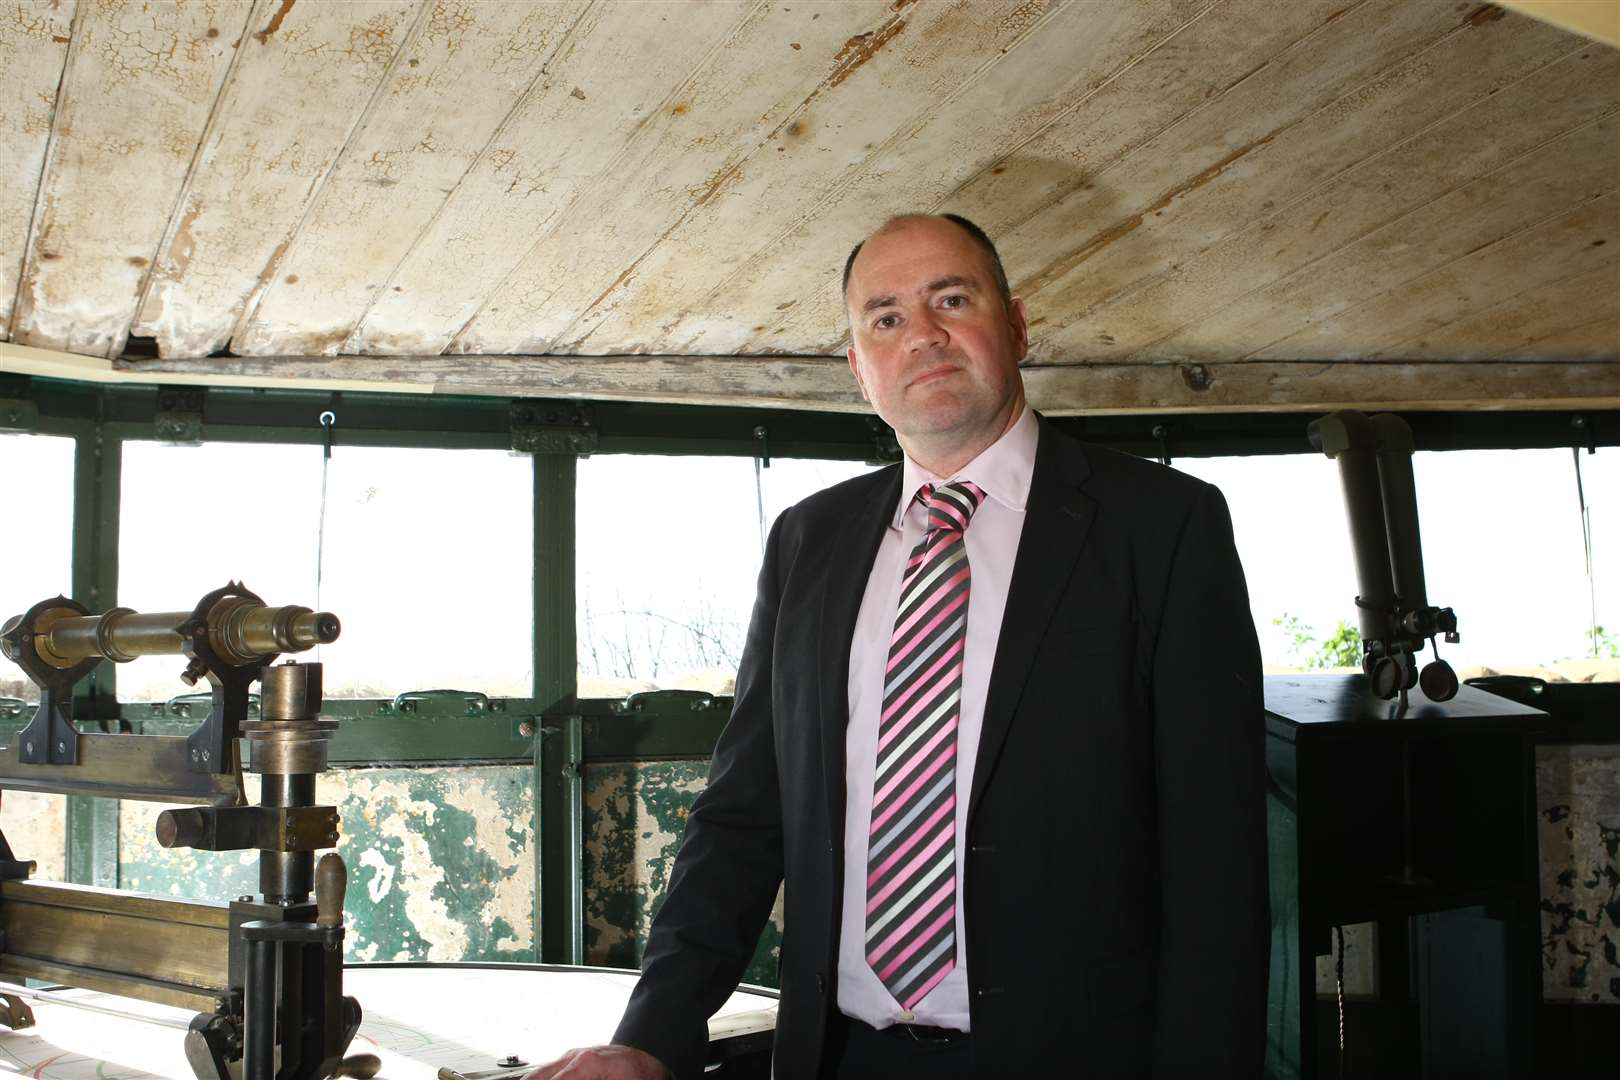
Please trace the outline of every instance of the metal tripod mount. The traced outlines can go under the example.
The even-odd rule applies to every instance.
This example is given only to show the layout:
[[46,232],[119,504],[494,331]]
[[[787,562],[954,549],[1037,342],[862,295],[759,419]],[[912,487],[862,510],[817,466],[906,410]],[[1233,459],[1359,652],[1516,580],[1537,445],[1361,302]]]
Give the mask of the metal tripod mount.
[[[0,647],[41,689],[41,706],[12,751],[0,745],[0,787],[196,804],[162,812],[156,830],[160,845],[214,851],[260,849],[260,895],[221,905],[27,881],[31,865],[10,858],[11,880],[0,880],[0,903],[20,932],[0,941],[0,974],[37,978],[201,1009],[185,1037],[187,1059],[201,1080],[322,1080],[341,1066],[349,1075],[368,1075],[376,1059],[342,1059],[362,1016],[357,1002],[342,995],[342,910],[346,871],[336,852],[324,855],[317,870],[314,853],[338,843],[337,809],[316,804],[316,777],[327,768],[327,745],[338,724],[321,719],[321,664],[272,665],[279,655],[335,641],[341,630],[336,616],[300,607],[271,607],[234,581],[204,596],[191,611],[143,615],[120,607],[94,617],[81,605],[61,596],[35,605],[0,630]],[[80,734],[72,724],[72,686],[103,659],[122,663],[141,655],[179,655],[190,658],[182,679],[192,684],[205,677],[213,689],[209,718],[187,736]],[[252,770],[262,775],[259,805],[244,804],[239,739],[247,736]],[[109,922],[125,922],[131,934],[155,932],[166,947],[124,948]],[[259,719],[251,719],[249,688],[257,680],[262,689]]]

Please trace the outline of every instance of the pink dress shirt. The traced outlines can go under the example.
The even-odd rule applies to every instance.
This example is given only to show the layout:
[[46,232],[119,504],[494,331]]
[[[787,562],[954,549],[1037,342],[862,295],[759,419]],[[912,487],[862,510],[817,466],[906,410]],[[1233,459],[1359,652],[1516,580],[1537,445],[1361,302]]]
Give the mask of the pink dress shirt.
[[[846,748],[845,870],[836,1002],[843,1013],[880,1028],[899,1022],[968,1030],[969,1005],[962,896],[965,821],[989,681],[1030,490],[1038,438],[1037,420],[1027,404],[1017,422],[998,440],[951,477],[935,477],[907,457],[903,466],[901,497],[876,555],[858,616],[850,654]],[[957,763],[956,924],[957,965],[908,1015],[864,961],[867,852],[878,724],[886,664],[906,556],[922,540],[925,514],[914,498],[922,484],[969,479],[987,493],[966,531],[967,553],[972,572],[964,654]]]

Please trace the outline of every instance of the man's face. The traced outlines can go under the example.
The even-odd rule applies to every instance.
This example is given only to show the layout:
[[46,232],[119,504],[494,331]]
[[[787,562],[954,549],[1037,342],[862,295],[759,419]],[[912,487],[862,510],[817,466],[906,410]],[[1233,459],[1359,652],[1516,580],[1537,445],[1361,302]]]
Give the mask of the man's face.
[[934,446],[987,446],[1003,433],[1022,410],[1023,394],[1018,364],[1028,347],[1023,302],[1002,303],[989,258],[963,229],[944,219],[907,220],[867,241],[852,266],[846,301],[853,334],[847,357],[864,396],[901,439]]

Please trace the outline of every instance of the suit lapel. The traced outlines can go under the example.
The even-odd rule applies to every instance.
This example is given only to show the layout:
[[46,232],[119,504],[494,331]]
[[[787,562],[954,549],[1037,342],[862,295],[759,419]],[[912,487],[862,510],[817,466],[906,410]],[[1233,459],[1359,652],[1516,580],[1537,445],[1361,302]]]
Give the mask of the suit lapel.
[[901,469],[895,467],[891,478],[877,488],[864,507],[844,518],[828,557],[831,561],[822,606],[817,665],[820,681],[822,759],[830,827],[837,858],[834,865],[841,869],[844,818],[849,657],[859,611],[878,547],[899,498]]
[[1026,513],[987,694],[968,812],[971,821],[995,765],[1039,646],[1068,581],[1095,516],[1096,504],[1079,489],[1090,470],[1080,445],[1042,421]]

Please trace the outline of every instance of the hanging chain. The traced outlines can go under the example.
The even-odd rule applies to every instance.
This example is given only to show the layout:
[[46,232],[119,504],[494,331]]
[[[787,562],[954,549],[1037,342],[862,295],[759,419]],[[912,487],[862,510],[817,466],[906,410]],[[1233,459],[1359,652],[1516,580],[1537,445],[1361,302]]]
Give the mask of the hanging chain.
[[1336,980],[1338,1019],[1338,1072],[1341,1079],[1344,1075],[1346,1050],[1345,1027],[1344,960],[1344,940],[1342,927],[1334,926],[1334,932],[1336,943]]

